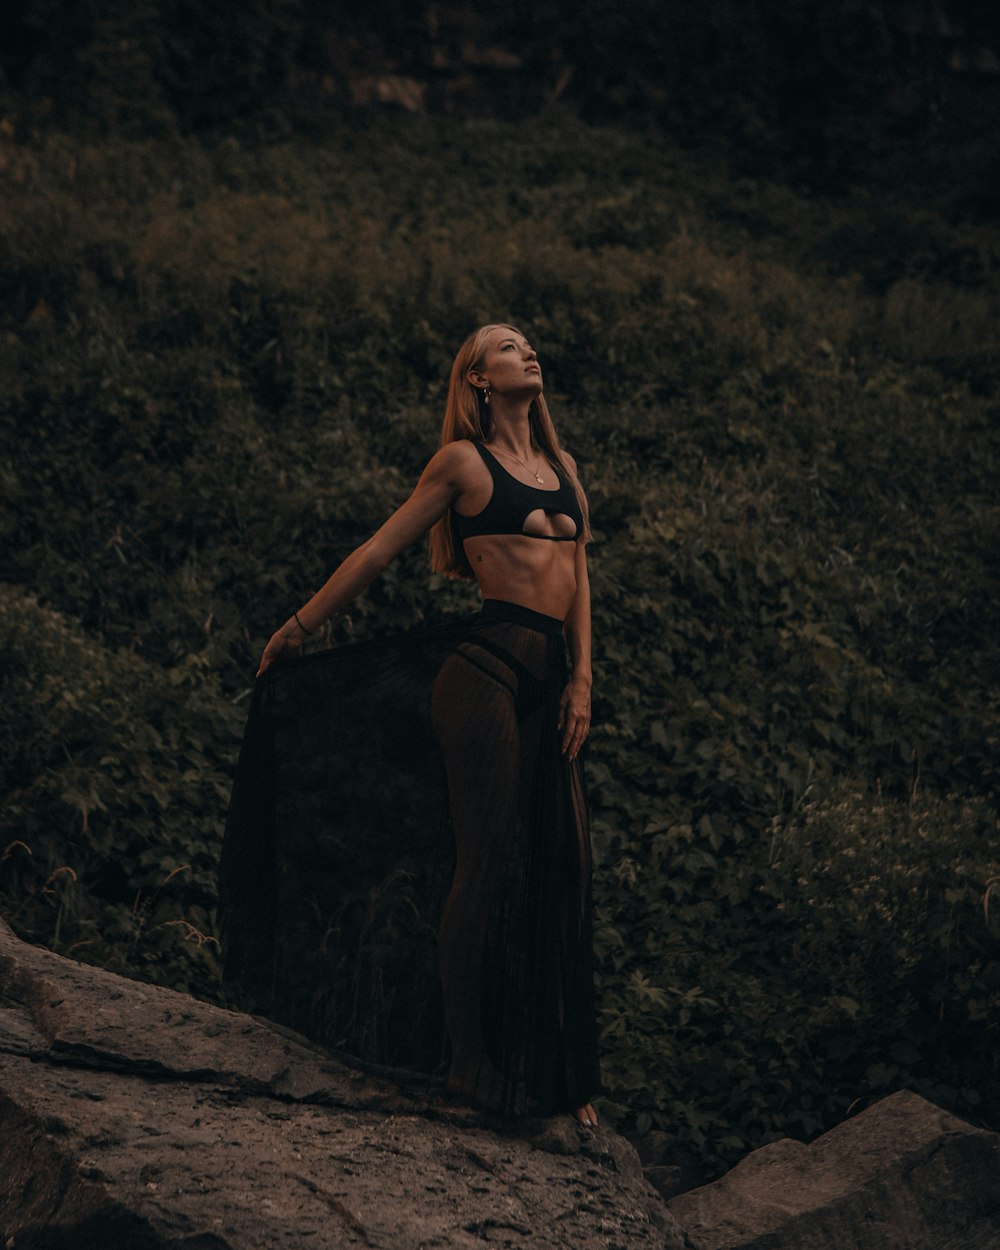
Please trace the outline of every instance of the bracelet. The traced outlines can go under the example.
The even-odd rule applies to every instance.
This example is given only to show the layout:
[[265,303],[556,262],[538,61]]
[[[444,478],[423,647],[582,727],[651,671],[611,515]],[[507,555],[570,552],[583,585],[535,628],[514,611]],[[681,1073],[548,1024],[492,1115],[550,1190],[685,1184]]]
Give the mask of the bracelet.
[[297,611],[293,611],[293,616],[300,629],[307,635],[313,634],[316,631],[307,629],[303,624],[300,619]]

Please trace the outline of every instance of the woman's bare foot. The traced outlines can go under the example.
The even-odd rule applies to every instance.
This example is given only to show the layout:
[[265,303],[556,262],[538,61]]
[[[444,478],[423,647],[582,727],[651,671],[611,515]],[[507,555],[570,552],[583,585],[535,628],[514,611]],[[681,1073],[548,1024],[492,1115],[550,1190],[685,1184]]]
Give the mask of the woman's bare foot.
[[598,1118],[596,1112],[591,1104],[587,1102],[584,1106],[577,1108],[574,1114],[578,1123],[589,1128],[596,1128],[598,1125]]

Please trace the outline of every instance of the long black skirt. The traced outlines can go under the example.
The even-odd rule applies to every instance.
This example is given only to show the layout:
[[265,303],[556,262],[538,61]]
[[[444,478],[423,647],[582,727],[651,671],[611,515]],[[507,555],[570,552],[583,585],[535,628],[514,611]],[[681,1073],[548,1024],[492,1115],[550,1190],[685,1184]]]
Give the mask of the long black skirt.
[[562,755],[557,711],[567,672],[562,622],[516,605],[488,599],[476,615],[386,640],[351,645],[273,665],[256,684],[241,751],[223,848],[220,877],[220,925],[226,990],[238,1005],[294,1027],[339,1054],[424,1078],[485,1107],[509,1113],[546,1114],[583,1105],[600,1089],[592,974],[591,849],[582,765]]

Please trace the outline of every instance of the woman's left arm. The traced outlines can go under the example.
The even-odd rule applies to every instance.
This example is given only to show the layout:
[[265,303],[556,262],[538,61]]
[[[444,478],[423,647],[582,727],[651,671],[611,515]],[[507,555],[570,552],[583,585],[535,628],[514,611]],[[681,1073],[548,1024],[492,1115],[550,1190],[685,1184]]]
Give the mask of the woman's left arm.
[[591,656],[591,612],[589,578],[587,569],[585,540],[577,540],[575,558],[576,593],[565,621],[564,629],[569,647],[572,669],[570,678],[561,698],[559,728],[563,731],[562,750],[572,760],[576,758],[589,731],[591,716],[591,695],[592,679]]

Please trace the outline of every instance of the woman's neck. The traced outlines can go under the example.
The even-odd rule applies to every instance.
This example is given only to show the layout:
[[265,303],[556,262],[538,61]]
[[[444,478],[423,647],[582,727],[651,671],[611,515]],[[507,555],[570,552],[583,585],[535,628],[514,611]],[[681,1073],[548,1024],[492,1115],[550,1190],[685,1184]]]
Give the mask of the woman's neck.
[[532,433],[529,415],[530,402],[514,401],[498,402],[495,396],[492,407],[493,431],[489,443],[524,459],[529,455],[532,449]]

